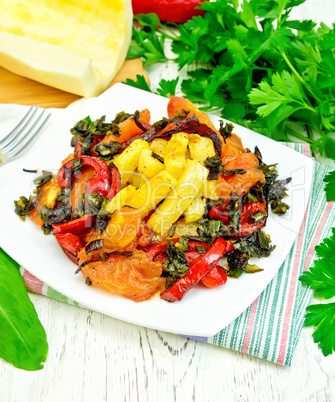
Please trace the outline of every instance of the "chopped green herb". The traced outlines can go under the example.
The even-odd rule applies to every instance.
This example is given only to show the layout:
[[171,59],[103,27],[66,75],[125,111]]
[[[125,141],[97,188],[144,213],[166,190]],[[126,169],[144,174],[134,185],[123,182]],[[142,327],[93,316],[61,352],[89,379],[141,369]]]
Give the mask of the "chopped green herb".
[[32,210],[34,206],[35,197],[30,196],[28,200],[25,196],[21,196],[18,201],[14,201],[15,207],[15,213],[19,216],[22,221],[25,221],[25,216],[29,214]]
[[206,252],[206,248],[204,246],[200,246],[196,245],[197,252],[200,253],[204,253]]
[[226,123],[224,126],[222,120],[220,120],[220,126],[219,131],[225,142],[227,138],[231,136],[234,128],[233,124],[230,123]]
[[264,257],[268,257],[275,247],[270,245],[271,241],[270,236],[265,233],[260,229],[257,229],[257,231],[244,238],[240,238],[240,251],[247,253],[251,257],[257,257],[259,258]]
[[158,153],[152,152],[151,154],[153,158],[157,159],[159,162],[164,163],[164,158],[157,154]]
[[186,236],[181,236],[179,240],[180,241],[175,244],[170,238],[167,242],[166,252],[167,258],[163,266],[163,276],[167,278],[166,283],[167,288],[171,286],[173,282],[174,282],[185,274],[189,267],[185,254],[189,246],[188,241]]
[[53,178],[53,174],[50,172],[43,170],[42,171],[42,175],[41,175],[34,180],[33,182],[36,186],[40,186],[51,180]]
[[121,144],[115,141],[113,141],[109,143],[100,143],[96,144],[93,148],[93,151],[97,153],[99,158],[103,159],[104,160],[111,160],[114,155],[118,153],[121,147]]

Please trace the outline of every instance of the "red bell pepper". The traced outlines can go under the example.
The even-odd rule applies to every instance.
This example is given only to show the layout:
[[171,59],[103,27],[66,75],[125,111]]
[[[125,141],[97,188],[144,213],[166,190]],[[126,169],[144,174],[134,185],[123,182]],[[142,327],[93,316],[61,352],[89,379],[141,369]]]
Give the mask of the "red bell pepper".
[[108,193],[107,196],[108,199],[111,199],[120,191],[121,187],[121,177],[118,168],[112,163],[111,162],[109,166],[111,177],[111,188]]
[[[226,283],[227,279],[227,275],[223,269],[218,265],[214,264],[213,268],[201,279],[201,282],[207,287],[217,287],[222,285]],[[235,248],[233,244],[228,240],[226,240],[226,245],[224,255],[227,255],[232,252]]]
[[146,14],[152,12],[156,13],[161,21],[176,23],[185,23],[194,16],[201,15],[205,15],[203,10],[194,9],[204,0],[136,0],[132,0],[133,11],[134,15],[142,13]]
[[82,249],[83,245],[81,241],[80,237],[73,234],[67,233],[68,234],[57,235],[55,236],[58,242],[66,254],[72,261],[78,265],[79,265],[79,260],[77,256],[80,250]]
[[185,254],[186,259],[188,263],[190,266],[194,264],[196,261],[196,260],[201,258],[203,254],[201,254],[196,251],[187,251]]
[[225,284],[227,280],[227,275],[223,268],[216,264],[214,264],[214,265],[210,271],[201,279],[202,284],[208,288],[213,288],[218,287]]
[[217,206],[215,206],[210,209],[209,214],[210,218],[214,220],[221,220],[225,225],[229,224],[229,222],[228,211],[224,210],[223,210]]
[[[204,246],[206,250],[207,251],[210,247],[211,246],[207,243],[206,243],[189,242],[190,246],[186,253],[185,252],[185,256],[189,265],[191,266],[197,259],[202,257],[205,253],[199,253],[197,250],[196,246]],[[228,254],[236,248],[234,246],[230,241],[226,240],[226,245],[223,256]],[[211,271],[205,275],[207,276]]]
[[53,224],[53,229],[52,227],[51,233],[55,235],[61,235],[70,233],[75,235],[83,233],[86,230],[90,228],[94,224],[96,217],[93,215],[85,215],[80,218],[67,222],[58,224]]
[[[257,231],[257,229],[265,226],[267,217],[267,207],[266,201],[262,202],[247,202],[244,204],[240,222],[239,233],[232,233],[232,237],[237,238],[243,238]],[[266,215],[257,222],[250,222],[249,219],[250,214],[258,213],[256,212],[265,213]]]
[[69,161],[62,166],[57,175],[58,183],[63,188],[68,188],[71,184],[71,178],[73,171],[73,160],[80,159],[84,167],[85,166],[90,166],[94,168],[97,172],[86,184],[86,193],[92,194],[98,191],[101,195],[106,196],[110,188],[111,177],[108,165],[104,161],[100,159],[95,157],[85,156],[81,156],[80,158],[75,158]]
[[165,300],[173,302],[174,301],[181,300],[188,291],[193,287],[211,270],[213,265],[223,256],[226,248],[226,242],[223,238],[218,238],[215,242],[211,248],[198,260],[190,267],[183,277],[177,280],[169,289],[162,292],[160,297]]

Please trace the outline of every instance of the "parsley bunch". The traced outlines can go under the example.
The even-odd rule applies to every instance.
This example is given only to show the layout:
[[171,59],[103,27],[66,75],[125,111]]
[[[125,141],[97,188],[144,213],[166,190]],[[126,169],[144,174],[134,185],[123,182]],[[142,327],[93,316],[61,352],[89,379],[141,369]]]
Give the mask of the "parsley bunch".
[[[142,57],[145,66],[155,63],[173,60],[180,69],[187,65],[192,65],[192,71],[188,71],[189,78],[181,81],[181,90],[188,99],[201,106],[202,110],[218,113],[224,118],[245,126],[278,141],[289,141],[293,137],[309,143],[313,152],[317,151],[322,155],[335,160],[335,140],[332,135],[335,130],[335,30],[322,23],[318,29],[312,20],[289,20],[291,10],[306,0],[242,0],[240,9],[238,0],[218,0],[214,2],[205,2],[199,7],[205,10],[205,15],[196,17],[177,28],[161,23],[155,14],[139,15],[134,18],[141,28],[133,29],[133,39],[127,58]],[[156,93],[168,97],[175,94],[178,81],[178,77],[173,80],[162,80]],[[150,91],[149,87],[142,76],[138,76],[137,81],[129,80],[125,83]],[[175,57],[169,60],[164,51],[164,44],[167,39],[172,42],[171,48]],[[330,176],[331,184],[335,185],[335,179]]]

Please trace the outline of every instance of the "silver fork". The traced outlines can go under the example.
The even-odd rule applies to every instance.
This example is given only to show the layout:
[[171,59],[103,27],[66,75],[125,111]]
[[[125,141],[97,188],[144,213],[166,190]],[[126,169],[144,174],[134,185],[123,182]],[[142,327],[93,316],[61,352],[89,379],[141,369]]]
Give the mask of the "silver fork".
[[45,125],[50,117],[51,113],[45,115],[46,111],[44,109],[41,113],[37,113],[40,108],[33,105],[22,119],[13,130],[4,137],[0,142],[0,167],[15,159],[19,156],[29,147]]

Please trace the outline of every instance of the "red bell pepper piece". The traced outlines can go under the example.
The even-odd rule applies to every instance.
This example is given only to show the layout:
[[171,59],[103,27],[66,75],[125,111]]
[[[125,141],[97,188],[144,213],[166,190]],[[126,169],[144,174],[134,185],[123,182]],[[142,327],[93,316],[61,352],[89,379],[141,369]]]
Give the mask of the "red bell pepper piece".
[[[196,246],[201,247],[199,246],[204,246],[206,250],[207,251],[210,247],[211,246],[207,243],[189,242],[190,247],[189,248],[185,254],[187,261],[190,266],[199,258],[200,258],[205,254],[203,253],[199,253]],[[227,255],[228,254],[236,248],[234,246],[230,241],[226,240],[226,245],[225,250],[223,255]],[[205,277],[210,274],[211,270],[209,273],[205,275]]]
[[223,268],[216,264],[214,264],[214,265],[210,271],[200,280],[203,284],[203,285],[209,288],[213,288],[218,287],[225,284],[227,280],[227,275]]
[[228,211],[222,209],[216,206],[215,206],[210,209],[209,214],[210,218],[214,220],[220,220],[225,224],[229,224],[229,222]]
[[205,15],[203,10],[194,9],[201,3],[201,0],[136,0],[132,0],[132,4],[133,10],[134,15],[142,13],[145,14],[155,12],[161,21],[176,23],[185,23],[194,16]]
[[[249,235],[254,232],[256,232],[258,228],[261,228],[265,226],[267,217],[267,204],[265,200],[262,202],[247,202],[244,204],[240,222],[239,233],[232,233],[232,238],[243,238]],[[256,222],[249,222],[249,215],[257,212],[266,213],[266,214],[263,218]]]
[[227,255],[235,249],[234,245],[233,244],[233,243],[228,240],[226,240],[226,247],[224,255]]
[[109,166],[111,177],[111,188],[108,193],[107,196],[108,199],[111,199],[120,191],[121,187],[121,177],[118,168],[112,163],[111,162]]
[[61,235],[69,233],[75,235],[83,233],[86,230],[90,228],[94,224],[96,217],[93,215],[85,215],[80,218],[67,222],[58,224],[53,224],[53,229],[52,227],[51,233],[55,235]]
[[78,252],[82,249],[83,245],[81,241],[80,237],[73,234],[67,233],[68,234],[57,235],[55,236],[58,242],[62,248],[63,250],[72,261],[78,265],[79,265],[79,259],[77,258]]
[[224,254],[226,247],[226,242],[223,238],[218,238],[215,242],[211,248],[198,260],[190,267],[183,277],[177,280],[169,289],[162,292],[160,297],[170,302],[181,300],[187,292],[199,282],[211,269],[213,264],[219,261],[219,260]]
[[197,259],[201,258],[203,254],[199,253],[196,251],[187,251],[185,254],[186,259],[188,263],[190,266],[194,264],[195,263]]
[[76,143],[74,149],[75,149],[74,154],[76,158],[81,157],[82,155],[82,144],[78,143]]
[[[167,242],[166,240],[163,241],[151,247],[147,250],[147,254],[149,254],[152,258],[165,251],[166,250]],[[176,238],[171,240],[175,243],[179,242],[179,238]]]
[[79,158],[75,158],[69,161],[62,166],[57,175],[58,183],[63,188],[68,188],[71,184],[71,177],[73,170],[73,161],[77,159],[81,159],[83,165],[92,167],[98,172],[86,183],[86,189],[87,193],[92,194],[98,191],[101,195],[106,196],[110,188],[111,177],[108,165],[104,161],[100,159],[95,157],[86,156],[82,156]]
[[146,253],[152,257],[153,258],[164,251],[165,251],[166,247],[166,241],[161,241],[163,242],[153,245],[155,246],[150,247],[148,251]]
[[[208,243],[204,243],[195,241],[189,241],[189,247],[187,251],[189,252],[194,251],[198,252],[198,247],[204,247],[206,251],[210,248],[210,245]],[[203,253],[199,253],[200,255]]]
[[241,215],[241,223],[244,223],[248,221],[249,215],[258,212],[266,212],[266,202],[264,199],[264,202],[250,202],[248,201],[244,203],[243,207],[243,211]]
[[155,261],[157,261],[161,263],[162,265],[166,262],[167,256],[167,255],[162,253],[157,255],[153,258],[153,261],[157,262]]
[[[217,287],[222,285],[226,283],[227,279],[227,275],[225,271],[218,265],[214,264],[213,268],[201,279],[201,282],[207,287]],[[226,245],[224,255],[227,255],[235,249],[234,245],[228,240],[226,240]]]

